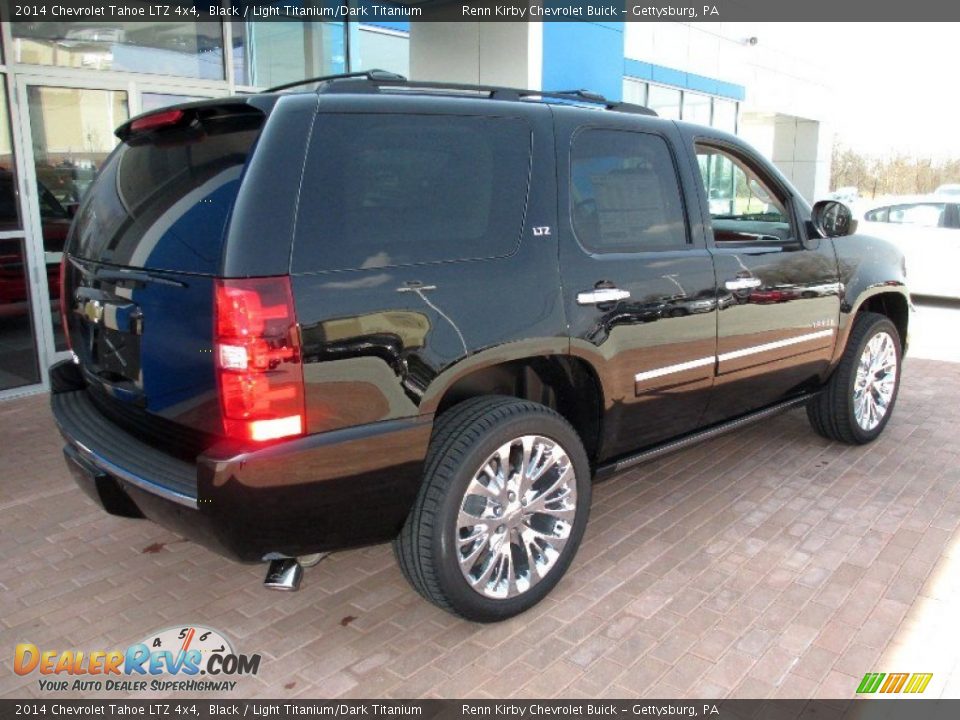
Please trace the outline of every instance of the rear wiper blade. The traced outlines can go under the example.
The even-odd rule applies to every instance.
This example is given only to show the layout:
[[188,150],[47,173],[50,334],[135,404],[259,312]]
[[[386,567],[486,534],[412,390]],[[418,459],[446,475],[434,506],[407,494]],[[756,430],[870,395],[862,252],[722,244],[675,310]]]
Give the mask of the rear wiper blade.
[[144,271],[132,270],[115,270],[104,268],[91,269],[84,263],[72,257],[68,257],[69,262],[87,278],[96,280],[140,282],[145,284],[150,283],[179,287],[189,287],[186,283]]

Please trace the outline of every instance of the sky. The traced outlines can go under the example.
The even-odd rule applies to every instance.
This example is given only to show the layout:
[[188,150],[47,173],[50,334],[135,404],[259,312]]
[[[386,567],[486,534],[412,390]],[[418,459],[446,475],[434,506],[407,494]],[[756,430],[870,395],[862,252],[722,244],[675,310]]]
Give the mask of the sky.
[[774,43],[782,52],[801,58],[810,58],[813,51],[816,62],[831,76],[836,106],[834,127],[839,141],[859,151],[879,155],[898,152],[936,159],[960,158],[960,23],[770,23],[757,25],[756,34],[764,44]]

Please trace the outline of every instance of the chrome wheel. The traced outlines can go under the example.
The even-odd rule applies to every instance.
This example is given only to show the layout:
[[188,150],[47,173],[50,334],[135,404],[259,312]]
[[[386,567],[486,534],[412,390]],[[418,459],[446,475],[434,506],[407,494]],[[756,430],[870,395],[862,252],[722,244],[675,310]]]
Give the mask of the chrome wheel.
[[517,596],[527,591],[549,574],[556,564],[572,532],[577,502],[576,476],[569,455],[558,443],[546,437],[526,435],[504,444],[486,459],[469,482],[460,507],[456,525],[457,556],[463,577],[475,591],[489,598],[502,599]]
[[879,332],[870,339],[863,351],[857,368],[853,399],[855,416],[858,424],[864,431],[871,431],[879,425],[887,413],[895,391],[897,375],[897,356],[894,339],[886,332]]

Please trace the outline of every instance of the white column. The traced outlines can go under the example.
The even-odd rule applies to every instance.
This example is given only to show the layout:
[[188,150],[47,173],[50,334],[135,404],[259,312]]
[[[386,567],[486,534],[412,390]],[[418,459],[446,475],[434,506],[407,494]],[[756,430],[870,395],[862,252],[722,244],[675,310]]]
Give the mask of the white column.
[[414,22],[410,28],[410,75],[413,80],[492,85],[540,89],[542,74],[542,23],[517,22],[474,23],[469,22]]

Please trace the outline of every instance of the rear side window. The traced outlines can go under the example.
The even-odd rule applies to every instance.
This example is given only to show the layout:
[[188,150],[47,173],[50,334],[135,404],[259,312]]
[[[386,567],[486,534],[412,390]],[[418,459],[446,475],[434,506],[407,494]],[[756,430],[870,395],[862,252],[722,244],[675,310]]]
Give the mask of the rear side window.
[[588,251],[599,253],[621,253],[683,249],[688,245],[688,238],[679,180],[670,151],[664,139],[656,135],[623,131],[588,129],[578,133],[573,140],[571,170],[571,202],[573,226],[579,241]]
[[85,198],[78,213],[71,252],[78,257],[123,266],[214,275],[219,270],[225,227],[237,195],[245,163],[257,138],[264,119],[262,113],[241,109],[225,115],[210,109],[184,129],[166,130],[144,138],[132,138],[120,145],[108,159]]
[[293,272],[308,272],[383,267],[443,261],[487,258],[508,255],[518,246],[526,202],[530,168],[531,132],[527,122],[517,118],[379,114],[330,114],[319,116],[313,132],[303,183],[293,254]]

